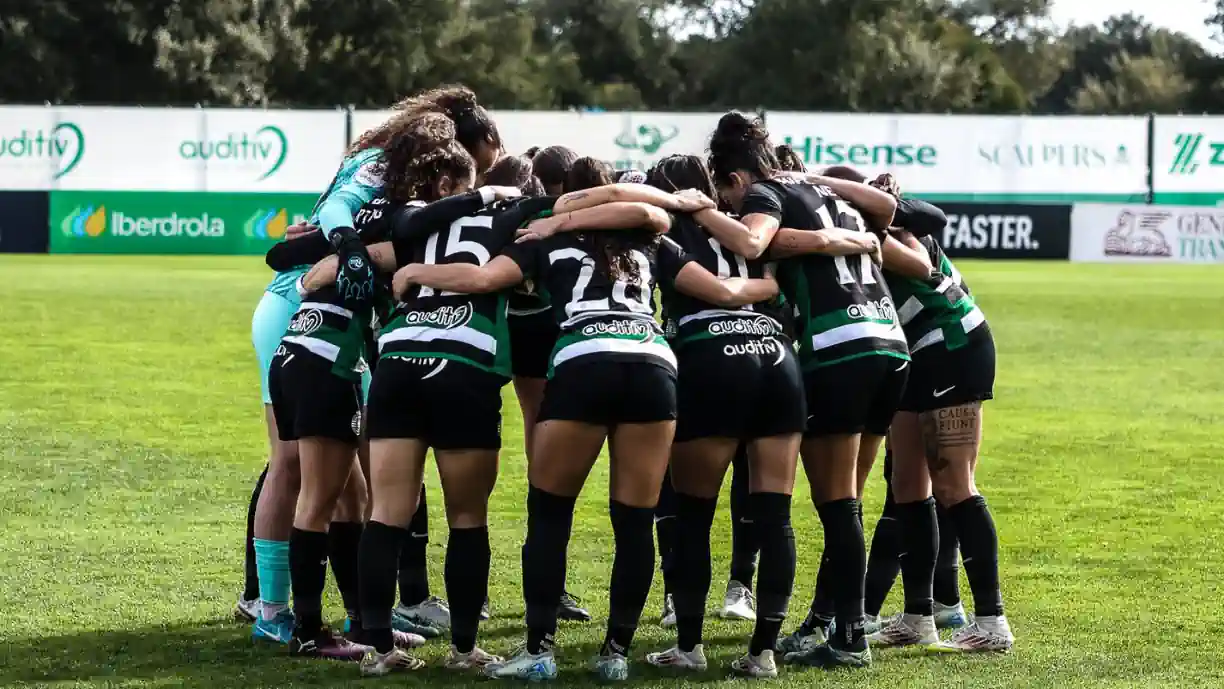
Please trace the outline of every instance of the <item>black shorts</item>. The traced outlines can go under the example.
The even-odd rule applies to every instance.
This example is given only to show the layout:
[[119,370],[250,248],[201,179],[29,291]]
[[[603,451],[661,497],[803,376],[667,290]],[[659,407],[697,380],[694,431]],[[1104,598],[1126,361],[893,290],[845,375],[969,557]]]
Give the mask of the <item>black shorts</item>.
[[329,438],[356,445],[361,429],[361,386],[359,381],[347,380],[331,372],[334,363],[293,345],[280,345],[276,351],[269,372],[269,390],[280,441],[292,441],[313,437]]
[[551,311],[547,310],[539,313],[519,316],[513,315],[506,316],[509,328],[512,372],[515,377],[536,378],[542,379],[547,376],[552,352],[559,336],[560,330]]
[[914,352],[908,385],[900,406],[900,410],[918,413],[992,399],[996,368],[996,354],[994,341],[987,325],[983,324],[972,332],[969,343],[951,352],[940,342]]
[[419,439],[436,450],[485,449],[495,450],[501,448],[501,389],[507,380],[499,376],[456,361],[436,358],[387,357],[381,359],[374,373],[369,391],[367,413],[369,437],[373,439],[402,438]]
[[732,336],[697,340],[685,345],[677,352],[678,366],[677,395],[678,403],[677,442],[710,437],[736,438],[744,441],[773,436],[800,433],[805,430],[807,411],[802,374],[789,339],[783,337],[769,338]]
[[556,369],[546,385],[538,421],[565,420],[611,427],[621,423],[652,423],[677,419],[676,377],[671,370],[657,364],[639,361],[618,361],[590,354],[590,360],[567,363]]
[[882,436],[886,434],[903,395],[910,366],[909,362],[888,355],[871,355],[816,369],[804,375],[808,412],[805,437],[865,433]]

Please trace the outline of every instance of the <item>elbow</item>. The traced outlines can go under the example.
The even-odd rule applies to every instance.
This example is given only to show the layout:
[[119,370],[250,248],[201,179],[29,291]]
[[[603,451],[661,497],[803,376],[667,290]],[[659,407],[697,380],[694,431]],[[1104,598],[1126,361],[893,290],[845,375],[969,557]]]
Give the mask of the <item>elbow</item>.
[[643,226],[651,229],[657,234],[664,234],[669,231],[671,223],[671,219],[667,212],[660,208],[646,204],[639,204],[639,210],[643,215]]
[[771,241],[766,241],[764,235],[752,235],[754,236],[745,237],[743,241],[737,241],[734,246],[730,247],[733,252],[747,259],[752,260],[761,258],[769,248]]
[[727,281],[723,280],[719,280],[718,288],[713,300],[716,305],[727,308],[732,308],[739,305],[736,292],[729,285]]

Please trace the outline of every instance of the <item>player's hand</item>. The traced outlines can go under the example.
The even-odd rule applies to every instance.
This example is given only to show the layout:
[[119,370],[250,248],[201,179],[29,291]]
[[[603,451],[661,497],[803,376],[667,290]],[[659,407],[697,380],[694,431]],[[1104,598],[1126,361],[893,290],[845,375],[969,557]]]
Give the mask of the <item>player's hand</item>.
[[686,189],[673,193],[678,200],[678,206],[676,210],[680,212],[694,213],[706,209],[713,209],[718,206],[712,199],[702,192],[696,189]]
[[871,258],[871,259],[877,266],[881,266],[883,262],[882,247],[882,243],[879,236],[873,233],[868,233],[867,236],[871,249],[867,252]]
[[508,186],[487,185],[481,189],[488,189],[494,196],[495,200],[500,201],[510,199],[522,197],[522,192],[519,188]]
[[409,264],[399,269],[394,275],[392,281],[392,292],[396,300],[403,301],[404,296],[415,283],[416,268],[415,264]]
[[901,189],[899,184],[894,175],[890,173],[883,173],[870,182],[869,185],[886,192],[899,199],[901,195]]
[[545,239],[554,235],[561,229],[565,214],[536,219],[530,222],[526,228],[519,229],[516,233],[515,243],[521,243]]
[[375,271],[367,249],[354,228],[338,228],[332,232],[331,239],[339,260],[339,267],[336,283],[337,288],[346,305],[360,305],[372,299],[375,288]]
[[286,227],[285,240],[291,240],[309,233],[318,231],[321,228],[303,221]]

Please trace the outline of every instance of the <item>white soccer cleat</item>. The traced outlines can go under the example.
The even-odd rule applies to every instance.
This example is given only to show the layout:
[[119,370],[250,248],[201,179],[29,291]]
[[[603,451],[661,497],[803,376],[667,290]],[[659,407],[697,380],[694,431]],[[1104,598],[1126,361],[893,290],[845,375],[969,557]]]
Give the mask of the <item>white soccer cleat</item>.
[[958,629],[965,626],[968,622],[968,617],[961,602],[953,606],[947,606],[936,601],[934,604],[934,610],[935,622],[938,629]]
[[940,642],[933,616],[902,614],[894,617],[882,629],[867,636],[870,645],[877,647],[932,646]]
[[723,603],[719,616],[724,619],[735,619],[749,621],[756,621],[755,603],[752,592],[740,582],[732,580],[728,584]]
[[486,652],[477,646],[467,653],[459,653],[455,646],[451,645],[449,649],[449,654],[445,664],[446,668],[452,670],[477,670],[482,671],[489,665],[506,663],[503,658]]
[[667,628],[676,626],[677,622],[676,614],[673,599],[671,593],[665,596],[662,615],[660,619],[660,626]]
[[441,630],[448,630],[450,626],[450,609],[444,600],[432,596],[419,604],[412,606],[397,606],[394,612],[412,623]]
[[373,650],[368,651],[360,661],[359,668],[361,676],[383,676],[396,672],[408,672],[422,669],[426,665],[423,660],[410,655],[401,649],[396,648],[386,654],[380,654]]
[[552,680],[556,678],[558,674],[554,653],[551,649],[545,650],[538,654],[530,654],[524,646],[519,648],[510,659],[500,663],[491,663],[485,666],[483,670],[486,677],[497,679],[513,679],[526,680],[534,682]]
[[764,650],[759,656],[745,655],[732,662],[731,669],[734,674],[744,677],[755,679],[773,679],[778,677],[778,672],[773,650]]
[[591,660],[590,669],[600,682],[622,682],[627,680],[629,675],[629,666],[627,658],[619,653],[612,652],[606,655],[597,656]]
[[646,661],[650,664],[657,667],[677,668],[682,670],[695,671],[703,671],[707,669],[708,665],[702,644],[697,644],[692,651],[687,652],[683,651],[677,646],[660,652],[646,654]]
[[870,635],[884,628],[892,621],[892,617],[887,617],[880,615],[873,615],[867,614],[864,619],[864,634]]
[[990,617],[982,616],[976,618],[974,622],[959,630],[948,641],[940,643],[938,650],[965,652],[989,652],[1004,653],[1010,651],[1014,645],[1015,640],[1005,616]]

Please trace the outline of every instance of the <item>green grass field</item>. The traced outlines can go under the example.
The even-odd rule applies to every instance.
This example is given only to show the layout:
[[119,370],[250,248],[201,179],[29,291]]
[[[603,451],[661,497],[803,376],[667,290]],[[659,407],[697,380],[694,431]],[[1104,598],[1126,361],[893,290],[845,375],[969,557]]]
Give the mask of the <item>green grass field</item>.
[[[0,256],[0,686],[181,687],[333,686],[357,682],[356,666],[291,661],[282,648],[251,645],[246,627],[228,621],[241,581],[242,534],[248,493],[267,455],[255,361],[249,339],[250,315],[268,276],[258,259]],[[873,669],[856,674],[784,670],[781,687],[1224,687],[1224,603],[1218,581],[1224,566],[1221,546],[1224,406],[1224,272],[1216,268],[965,262],[961,267],[993,325],[999,348],[998,400],[990,404],[979,484],[991,502],[1001,535],[1003,587],[1018,648],[1005,657],[927,657],[904,651],[878,652]],[[483,628],[483,646],[503,653],[522,638],[519,548],[524,532],[524,463],[517,410],[508,387],[503,465],[492,514],[494,619]],[[598,470],[582,499],[571,551],[570,586],[603,618],[612,544],[606,513],[606,474]],[[794,511],[801,560],[793,619],[806,609],[822,538],[801,477]],[[729,682],[724,667],[741,649],[750,627],[714,621],[706,627],[711,670],[684,683]],[[578,668],[603,637],[599,623],[563,627],[559,640],[564,684],[588,683]],[[664,647],[673,638],[656,624],[659,577],[633,656]],[[467,685],[482,681],[433,670],[383,683]],[[442,512],[434,510],[431,570],[439,593],[445,538]],[[728,543],[728,519],[718,518],[714,594],[721,595]],[[634,663],[634,684],[650,687],[672,686],[681,679]],[[877,515],[884,486],[872,477],[867,514]],[[423,653],[436,668],[445,648],[436,641]],[[329,611],[342,615],[333,593]]]

